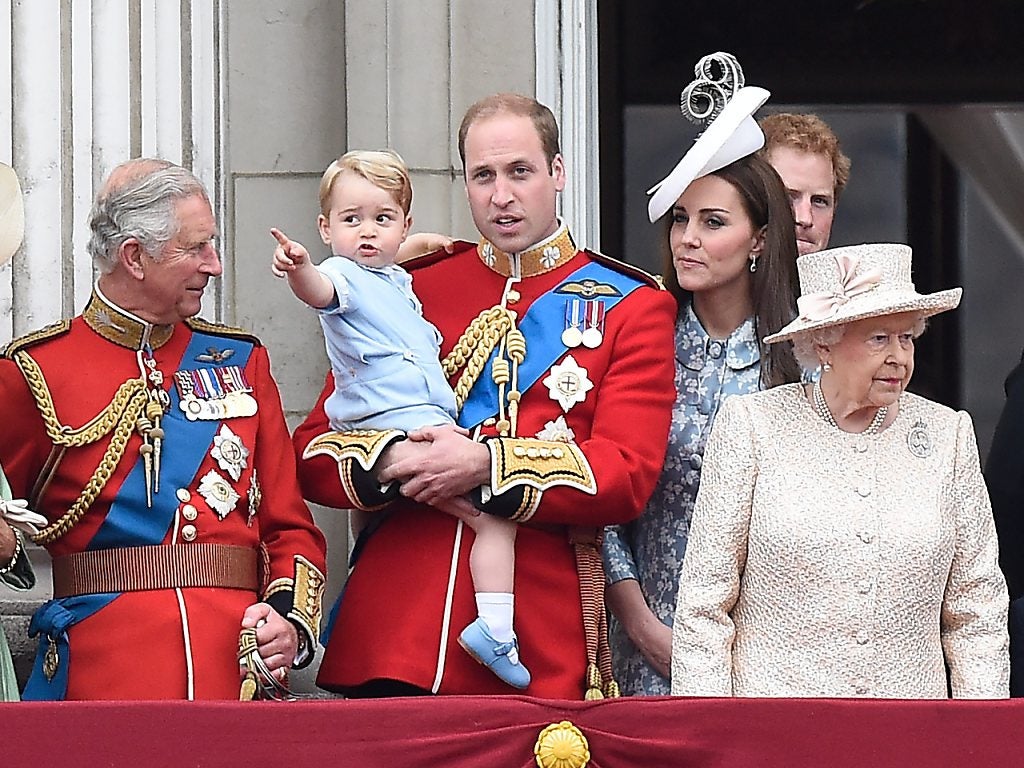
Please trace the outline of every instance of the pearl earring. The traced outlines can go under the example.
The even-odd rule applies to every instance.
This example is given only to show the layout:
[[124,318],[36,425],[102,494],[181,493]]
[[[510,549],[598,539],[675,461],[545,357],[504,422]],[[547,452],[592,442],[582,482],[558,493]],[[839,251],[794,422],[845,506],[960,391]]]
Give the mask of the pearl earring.
[[831,364],[827,362],[826,362],[821,365],[823,371],[830,371],[832,368]]

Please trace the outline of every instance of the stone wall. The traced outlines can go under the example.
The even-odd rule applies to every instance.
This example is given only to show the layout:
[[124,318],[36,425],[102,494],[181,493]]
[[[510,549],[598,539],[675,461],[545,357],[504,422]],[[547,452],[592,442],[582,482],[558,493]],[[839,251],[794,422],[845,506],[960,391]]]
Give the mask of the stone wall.
[[[288,4],[266,0],[225,0],[221,3],[220,138],[218,148],[225,273],[217,294],[223,297],[223,321],[252,329],[267,345],[289,423],[293,426],[304,417],[322,387],[327,364],[318,322],[269,271],[273,243],[268,229],[275,225],[318,252],[320,241],[316,231],[317,189],[322,169],[347,149],[391,147],[401,153],[413,171],[415,231],[438,231],[475,239],[465,200],[455,134],[465,108],[478,98],[500,89],[534,93],[535,57],[533,3],[487,0],[291,0]],[[27,596],[0,591],[0,611],[20,676],[29,673],[35,642],[26,639],[28,617],[49,595],[48,559],[44,551],[32,551],[42,585]],[[329,582],[325,612],[342,586],[349,548],[347,518],[343,512],[314,508],[315,518],[329,539]],[[316,666],[295,676],[295,688],[312,692]]]

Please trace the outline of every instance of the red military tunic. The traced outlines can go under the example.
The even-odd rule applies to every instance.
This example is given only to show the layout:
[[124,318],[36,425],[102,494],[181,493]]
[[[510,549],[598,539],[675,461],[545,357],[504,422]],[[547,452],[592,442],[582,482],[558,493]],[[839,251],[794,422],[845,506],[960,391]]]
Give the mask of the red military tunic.
[[[245,608],[262,598],[293,620],[315,644],[326,545],[299,493],[292,453],[281,450],[290,441],[266,351],[254,338],[202,322],[154,329],[94,295],[83,316],[13,343],[0,363],[0,406],[4,428],[0,446],[0,460],[16,497],[27,498],[52,524],[38,536],[54,558],[104,547],[114,540],[119,548],[133,546],[132,529],[163,515],[170,525],[157,528],[155,545],[225,544],[255,550],[260,568],[258,590],[210,587],[153,589],[122,592],[116,599],[67,630],[70,664],[65,657],[68,699],[237,698],[239,693],[238,648],[240,621]],[[249,355],[235,380],[247,382],[257,406],[253,414],[234,417],[226,411],[210,427],[217,435],[209,444],[193,445],[170,425],[170,414],[163,415],[167,434],[162,445],[162,493],[150,508],[144,498],[120,502],[122,532],[109,535],[111,508],[140,456],[140,428],[130,423],[126,448],[97,495],[63,534],[54,524],[74,507],[96,474],[117,431],[57,452],[43,415],[48,397],[52,399],[51,421],[78,430],[109,408],[120,424],[116,393],[127,382],[140,379],[139,334],[152,332],[153,358],[165,391],[173,387],[176,370],[225,371],[234,361],[221,348],[233,340]],[[198,470],[186,477],[173,476],[174,456],[187,448],[197,451]],[[28,383],[34,362],[45,383]],[[194,339],[213,340],[196,356]]]
[[[641,513],[663,464],[673,393],[673,299],[640,271],[614,262],[615,271],[631,273],[641,284],[605,315],[602,342],[596,347],[560,348],[556,361],[564,363],[570,354],[594,387],[566,412],[544,382],[548,371],[522,392],[516,435],[531,438],[563,418],[592,473],[596,494],[580,490],[578,479],[548,487],[520,520],[516,544],[515,625],[522,659],[533,675],[527,694],[553,698],[579,698],[583,691],[587,660],[576,558],[569,537],[571,526],[597,530],[603,525],[627,522]],[[317,680],[322,687],[341,691],[377,678],[394,679],[440,693],[498,694],[514,692],[457,645],[458,634],[476,615],[468,558],[473,533],[451,516],[401,498],[388,508],[383,523],[368,539],[348,580]],[[569,283],[569,276],[585,264],[611,261],[590,252],[577,252],[564,228],[548,241],[515,258],[487,244],[457,243],[453,255],[433,254],[408,264],[426,317],[443,334],[442,356],[446,355],[480,311],[499,304],[510,287],[507,305],[520,319],[538,298]],[[330,456],[318,455],[299,461],[300,481],[307,499],[338,508],[355,506],[338,474],[349,470]],[[320,400],[293,437],[301,458],[311,440],[329,430],[322,404],[332,390],[330,375]],[[544,333],[557,340],[564,328],[562,309]],[[506,276],[514,261],[524,279],[511,285]],[[580,293],[566,292],[558,307]],[[491,425],[482,433],[495,435]]]

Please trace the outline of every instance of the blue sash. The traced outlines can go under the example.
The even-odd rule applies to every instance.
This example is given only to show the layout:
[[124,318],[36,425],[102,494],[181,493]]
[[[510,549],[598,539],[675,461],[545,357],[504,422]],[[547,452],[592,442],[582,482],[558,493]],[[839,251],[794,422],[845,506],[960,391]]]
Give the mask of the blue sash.
[[[531,305],[518,326],[526,339],[527,355],[518,370],[519,391],[524,392],[529,390],[568,349],[561,341],[561,333],[564,323],[566,298],[572,298],[572,294],[557,294],[557,288],[541,296]],[[492,353],[485,369],[472,388],[459,415],[458,424],[470,429],[498,413],[498,390],[490,376],[491,364],[497,354],[497,346]],[[566,278],[560,285],[589,279],[601,283],[613,285],[620,295],[600,297],[607,313],[634,290],[644,284],[640,280],[612,269],[597,262],[589,262]]]
[[[59,701],[65,699],[68,680],[69,656],[68,628],[91,615],[107,605],[120,593],[102,593],[48,600],[34,614],[29,625],[29,637],[40,637],[32,671],[21,698],[25,701]],[[45,657],[52,643],[56,645],[58,664],[53,680],[48,680],[43,668]],[[118,643],[117,638],[111,638],[111,643]]]
[[[189,421],[180,409],[177,388],[170,388],[170,407],[162,420],[165,436],[165,445],[174,447],[161,455],[160,492],[154,492],[152,509],[146,507],[145,466],[140,456],[119,490],[102,524],[86,549],[92,551],[106,549],[159,544],[163,541],[174,519],[178,504],[176,490],[189,484],[194,478],[221,425],[219,421]],[[38,609],[31,622],[29,635],[40,637],[35,664],[23,696],[23,700],[63,700],[66,694],[70,652],[67,629],[108,605],[122,593],[103,593],[50,600]],[[232,349],[231,364],[244,368],[253,349],[252,342],[235,338],[214,336],[195,331],[178,365],[182,366],[212,348]],[[51,642],[56,642],[59,665],[53,680],[48,680],[43,672],[43,661]]]
[[[566,298],[572,298],[573,294],[554,292],[563,284],[589,279],[614,286],[620,295],[600,297],[604,304],[606,313],[644,282],[616,271],[597,262],[590,262],[568,276],[554,289],[535,300],[518,325],[527,342],[527,355],[517,371],[520,391],[526,392],[568,348],[561,342],[561,331],[564,323]],[[489,375],[491,364],[497,354],[497,347],[492,352],[483,373],[474,384],[459,415],[458,424],[471,429],[498,411],[497,389]],[[326,645],[331,635],[340,610],[345,590],[344,585],[326,618],[321,635],[321,642]],[[376,531],[386,514],[375,517],[376,522],[362,531],[353,549],[348,567],[353,568],[366,540]]]
[[[146,507],[145,465],[140,458],[122,485],[102,525],[88,546],[92,550],[158,544],[163,541],[173,521],[178,504],[175,490],[186,486],[193,480],[221,425],[219,421],[188,420],[180,409],[177,387],[170,388],[170,406],[161,423],[165,431],[165,446],[173,446],[173,451],[164,452],[161,461],[161,479],[159,492],[154,492],[152,510]],[[254,345],[248,341],[193,332],[193,336],[182,358],[181,367],[211,347],[235,350],[230,359],[232,364],[244,369]],[[145,514],[139,514],[139,510],[147,510]]]

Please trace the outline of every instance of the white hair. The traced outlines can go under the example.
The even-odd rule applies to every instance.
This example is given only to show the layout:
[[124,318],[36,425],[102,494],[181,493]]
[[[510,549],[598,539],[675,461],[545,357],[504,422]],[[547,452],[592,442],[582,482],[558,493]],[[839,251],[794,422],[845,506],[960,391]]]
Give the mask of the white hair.
[[[819,346],[832,346],[840,342],[849,324],[846,323],[809,330],[796,334],[792,339],[794,354],[798,362],[805,370],[812,371],[820,366],[818,351]],[[919,314],[912,327],[911,332],[915,339],[923,334],[927,326],[927,317]]]
[[178,201],[198,195],[208,199],[203,183],[187,169],[163,161],[143,160],[123,163],[111,176],[124,169],[130,172],[132,165],[138,166],[142,171],[131,175],[124,181],[102,189],[95,200],[90,213],[89,223],[91,234],[87,248],[101,274],[109,274],[116,267],[118,248],[127,240],[133,238],[139,241],[147,252],[156,258],[162,248],[177,235],[180,227],[175,208]]

